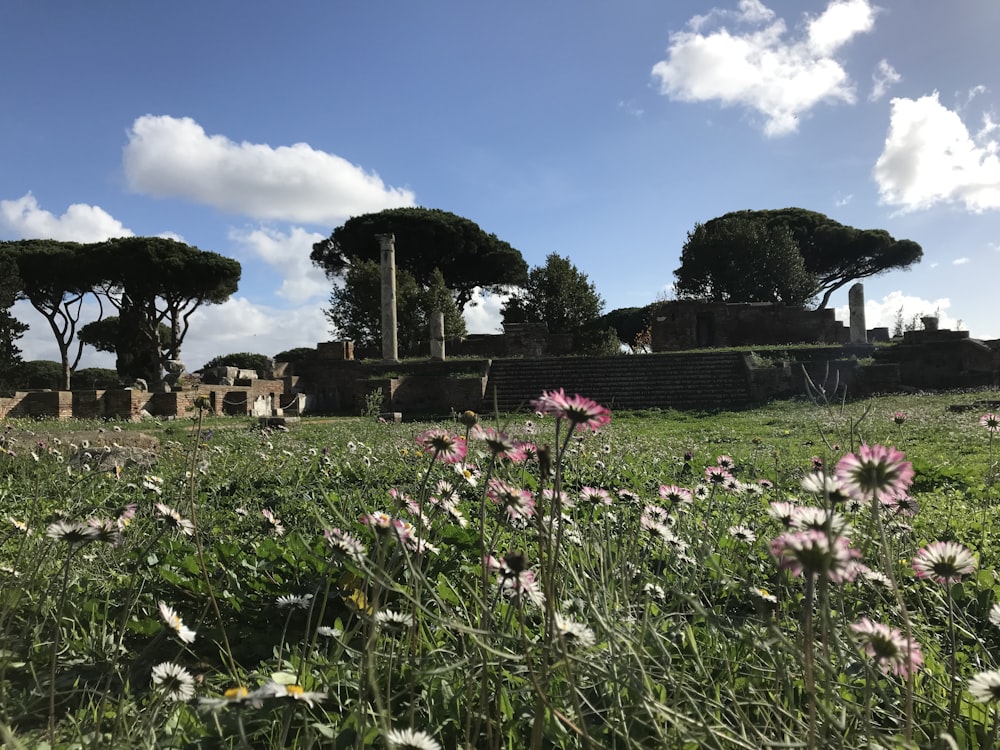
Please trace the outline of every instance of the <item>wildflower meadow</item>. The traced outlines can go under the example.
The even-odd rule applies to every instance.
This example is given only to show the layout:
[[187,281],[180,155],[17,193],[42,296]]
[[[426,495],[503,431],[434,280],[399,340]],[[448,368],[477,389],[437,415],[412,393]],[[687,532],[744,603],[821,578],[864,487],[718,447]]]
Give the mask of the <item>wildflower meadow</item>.
[[[383,424],[371,419],[308,419],[282,430],[196,412],[187,419],[148,425],[7,421],[0,426],[0,740],[10,748],[532,748],[995,748],[1000,694],[1000,596],[996,490],[1000,405],[991,392],[897,396],[838,403],[801,399],[737,413],[622,413],[579,394],[543,392],[524,414],[489,416],[467,412],[429,423]],[[127,437],[138,430],[159,439],[154,451],[131,451]]]

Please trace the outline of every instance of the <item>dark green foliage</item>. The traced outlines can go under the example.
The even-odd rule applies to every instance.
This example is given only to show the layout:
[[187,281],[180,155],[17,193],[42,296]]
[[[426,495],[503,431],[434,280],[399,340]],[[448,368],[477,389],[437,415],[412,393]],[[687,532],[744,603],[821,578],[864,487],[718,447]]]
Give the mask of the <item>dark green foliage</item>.
[[239,352],[215,357],[201,367],[201,371],[217,367],[236,367],[242,369],[252,369],[256,371],[258,376],[262,378],[271,370],[271,360],[267,355],[255,353]]
[[681,298],[737,303],[775,303],[802,307],[814,297],[817,282],[815,276],[806,271],[804,260],[790,231],[786,227],[769,225],[763,219],[745,214],[729,215],[698,225],[689,234],[681,254],[681,266],[675,271],[677,295]]
[[[445,338],[464,336],[466,331],[465,323],[449,290],[445,287],[440,272],[430,274],[430,286],[422,288],[412,274],[402,269],[397,269],[396,278],[397,337],[399,353],[407,356],[427,355],[429,348],[429,314],[437,309],[445,313]],[[342,285],[335,286],[330,298],[330,307],[324,312],[339,336],[352,340],[362,347],[381,347],[381,267],[375,261],[357,261],[347,269]]]
[[[79,330],[77,336],[80,341],[102,352],[116,353],[119,347],[120,325],[120,320],[118,316],[110,316],[84,325]],[[170,327],[162,322],[159,326],[159,341],[164,342],[170,342],[172,334]]]
[[[188,330],[191,315],[200,305],[222,303],[237,290],[242,268],[238,261],[169,239],[156,237],[128,237],[111,240],[95,246],[94,252],[107,270],[104,281],[107,297],[118,309],[120,320],[117,370],[124,379],[143,378],[152,383],[160,380],[162,362],[167,359],[179,359],[182,342]],[[161,323],[170,329],[169,339],[161,340]]]
[[[813,287],[806,299],[820,295],[819,309],[826,306],[832,293],[852,281],[878,275],[894,269],[906,270],[922,259],[921,245],[909,240],[897,240],[882,229],[863,230],[841,224],[820,213],[795,207],[772,210],[732,212],[698,225],[690,232],[682,254],[682,266],[674,271],[680,296],[697,297],[706,286],[714,292],[713,284],[705,281],[706,270],[716,264],[738,263],[741,268],[765,267],[782,276],[790,275],[790,292],[799,288],[801,274],[796,261],[786,270],[780,265],[789,262],[786,249],[775,254],[773,231],[787,231],[797,247],[804,271],[813,278]],[[730,296],[747,296],[748,281],[733,274],[734,287]],[[765,278],[762,288],[751,292],[756,301],[768,301],[773,292]],[[734,244],[727,248],[711,248],[719,236],[732,240]],[[742,226],[751,231],[746,237],[732,237],[733,229]],[[740,263],[742,254],[749,254],[751,258]],[[762,222],[768,230],[761,230],[757,222]],[[725,297],[728,291],[724,288],[718,293]],[[751,223],[733,224],[733,220]],[[790,297],[802,296],[800,291]]]
[[16,370],[15,383],[18,390],[38,390],[42,389],[57,390],[64,390],[63,367],[59,362],[44,360],[33,360],[20,363]]
[[42,239],[32,239],[0,243],[0,254],[12,259],[17,264],[17,273],[21,280],[19,297],[27,300],[48,322],[56,341],[63,370],[62,388],[70,389],[72,371],[79,361],[83,344],[78,341],[75,351],[71,353],[83,300],[99,284],[107,270],[96,256],[91,252],[92,246],[76,243]]
[[574,338],[574,353],[591,356],[607,356],[618,355],[622,353],[621,347],[622,343],[614,328],[600,325],[596,322],[579,331]]
[[550,333],[576,333],[600,316],[604,302],[587,276],[570,263],[569,259],[553,253],[547,256],[545,265],[533,268],[523,289],[508,301],[504,308],[504,315],[521,315],[528,321],[545,322]]
[[121,384],[116,370],[105,368],[81,368],[74,372],[73,381],[74,388],[78,390],[95,390],[119,388]]
[[486,233],[473,221],[442,210],[421,208],[400,208],[353,217],[340,227],[336,228],[328,239],[314,244],[311,260],[333,279],[342,279],[350,267],[365,261],[380,263],[380,247],[375,235],[392,233],[395,237],[395,260],[397,269],[408,271],[422,288],[430,286],[435,269],[439,269],[460,310],[471,300],[476,286],[490,292],[500,292],[507,285],[523,285],[527,279],[528,267],[520,252],[492,234]]
[[310,347],[299,347],[277,353],[274,358],[276,362],[294,362],[311,358],[315,355],[317,349]]
[[16,342],[29,327],[10,315],[10,310],[21,290],[21,282],[18,276],[16,262],[8,256],[0,255],[0,389],[6,390],[14,386],[14,377],[16,368],[21,362],[21,352]]
[[611,311],[598,318],[596,323],[604,327],[609,327],[614,330],[619,341],[635,350],[639,337],[646,332],[650,324],[652,305],[642,307],[619,308]]

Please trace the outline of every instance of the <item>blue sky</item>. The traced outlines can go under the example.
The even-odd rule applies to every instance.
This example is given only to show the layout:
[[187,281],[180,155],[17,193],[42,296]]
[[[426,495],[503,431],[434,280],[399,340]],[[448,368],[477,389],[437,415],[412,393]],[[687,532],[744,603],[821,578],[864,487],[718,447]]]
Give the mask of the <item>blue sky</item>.
[[[244,277],[233,299],[197,312],[182,355],[191,369],[218,354],[243,350],[271,354],[333,338],[323,316],[331,285],[308,260],[311,245],[353,215],[407,204],[439,208],[470,218],[519,249],[532,267],[556,251],[588,275],[610,309],[645,304],[668,295],[686,233],[697,223],[733,210],[801,206],[859,228],[880,228],[923,245],[925,257],[915,269],[865,280],[869,325],[890,325],[901,306],[906,317],[939,312],[944,327],[963,327],[979,338],[1000,337],[994,286],[1000,264],[1000,171],[997,93],[1000,89],[1000,4],[992,0],[834,0],[731,0],[717,4],[676,0],[548,0],[542,3],[417,2],[262,2],[82,3],[64,2],[5,4],[0,40],[4,105],[0,110],[0,239],[39,237],[91,241],[128,234],[169,236],[240,260]],[[14,312],[33,327],[20,343],[26,359],[56,359],[56,348],[45,323],[19,302]],[[468,312],[470,331],[497,330],[499,300],[490,297]],[[89,351],[83,364],[109,366],[112,358]],[[846,307],[846,288],[831,303]]]

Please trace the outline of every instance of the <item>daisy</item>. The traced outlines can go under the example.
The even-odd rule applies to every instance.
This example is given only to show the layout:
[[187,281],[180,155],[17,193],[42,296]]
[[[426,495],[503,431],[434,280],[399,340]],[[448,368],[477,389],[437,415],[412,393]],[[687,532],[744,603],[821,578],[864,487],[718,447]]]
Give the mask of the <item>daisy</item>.
[[1000,415],[992,413],[987,413],[982,416],[979,421],[979,424],[990,432],[1000,432]]
[[954,542],[945,542],[937,541],[918,551],[912,565],[918,577],[925,578],[941,584],[947,584],[960,581],[963,576],[972,573],[976,567],[976,561],[972,553],[966,547]]
[[393,528],[393,520],[391,516],[383,511],[378,511],[366,514],[361,517],[361,523],[370,527],[375,530],[378,534],[388,534]]
[[158,495],[162,494],[164,481],[162,477],[155,475],[145,475],[142,480],[142,487]]
[[516,601],[526,600],[540,607],[545,603],[545,596],[535,578],[534,572],[526,568],[526,560],[523,554],[515,552],[509,554],[502,559],[498,559],[491,555],[486,558],[485,565],[491,572],[496,572],[501,589],[505,594]]
[[836,476],[847,493],[856,497],[881,500],[889,499],[905,493],[912,482],[914,474],[912,464],[905,460],[905,455],[894,447],[878,445],[862,445],[857,454],[850,453],[841,458],[836,467]]
[[324,530],[324,536],[328,544],[332,549],[357,562],[362,562],[366,554],[366,549],[363,543],[355,537],[347,532],[343,532],[338,528]]
[[836,477],[827,474],[821,471],[816,471],[805,476],[801,482],[801,488],[806,492],[821,497],[828,498],[834,502],[842,502],[847,497],[840,483]]
[[116,520],[92,518],[87,522],[95,531],[94,541],[110,544],[114,546],[118,545],[122,539],[122,533]]
[[486,495],[496,505],[503,505],[510,520],[533,518],[535,511],[535,500],[530,491],[520,489],[506,482],[495,478],[490,480]]
[[46,534],[49,538],[72,545],[82,545],[96,540],[99,533],[97,529],[86,523],[82,523],[60,520],[47,525]]
[[735,462],[733,458],[728,455],[721,455],[717,457],[716,464],[719,467],[728,471],[735,468]]
[[756,540],[756,536],[752,529],[745,525],[735,525],[728,528],[730,534],[736,541],[751,545]]
[[186,669],[172,662],[164,662],[152,667],[152,683],[163,692],[167,699],[175,701],[188,701],[194,696],[194,678]]
[[755,596],[761,600],[770,604],[777,604],[777,597],[765,589],[757,587],[751,587],[750,591]]
[[194,535],[194,527],[191,521],[183,518],[178,511],[162,503],[156,503],[155,507],[159,514],[166,519],[167,525],[177,529],[182,533],[189,536]]
[[596,643],[596,637],[593,631],[585,625],[564,616],[560,613],[556,611],[554,622],[557,630],[565,643],[574,647],[586,648],[592,646]]
[[593,400],[577,395],[568,398],[563,388],[558,391],[543,391],[541,397],[532,402],[533,408],[540,413],[554,416],[558,419],[567,419],[575,430],[587,428],[596,431],[610,422],[610,411]]
[[854,562],[860,556],[860,552],[850,547],[850,541],[845,537],[837,537],[831,538],[821,531],[811,529],[807,530],[787,532],[771,541],[771,554],[778,559],[779,568],[789,570],[796,576],[807,574],[826,575],[830,581],[836,583],[853,580],[857,572]]
[[813,506],[801,506],[794,509],[790,524],[792,528],[801,530],[812,529],[823,531],[829,530],[832,535],[841,536],[848,534],[852,527],[850,522],[843,515],[826,509]]
[[906,422],[907,417],[906,413],[901,411],[896,411],[893,416],[893,420],[896,425],[901,425]]
[[978,674],[969,680],[968,690],[978,702],[985,703],[994,702],[1000,700],[1000,670],[990,670]]
[[992,606],[989,613],[989,622],[995,626],[1000,627],[1000,602]]
[[924,663],[919,644],[913,641],[908,641],[899,630],[880,623],[875,623],[866,617],[850,626],[851,630],[858,635],[865,652],[886,674],[893,673],[905,678],[917,670]]
[[401,613],[386,609],[377,612],[374,617],[376,623],[380,628],[390,632],[399,632],[414,625],[414,620],[413,616],[407,613]]
[[314,707],[315,703],[327,699],[327,693],[314,691],[305,691],[299,684],[290,684],[285,686],[285,696],[293,700],[306,703],[310,708]]
[[706,468],[705,473],[706,482],[710,485],[723,485],[729,480],[733,479],[732,475],[724,468],[717,466],[711,466]]
[[316,630],[317,635],[330,638],[338,638],[344,633],[341,629],[329,626],[319,626]]
[[428,452],[445,463],[456,463],[463,460],[467,452],[467,447],[465,439],[454,435],[442,428],[433,428],[419,434],[415,440]]
[[693,503],[693,496],[690,490],[673,485],[661,485],[659,488],[659,497],[671,505],[683,503],[688,504]]
[[14,528],[23,533],[27,535],[31,533],[30,529],[26,523],[15,518],[11,516],[8,516],[8,519],[14,527]]
[[307,609],[310,605],[313,595],[311,594],[305,594],[303,595],[287,595],[279,596],[276,601],[278,607],[294,607],[303,609]]
[[285,534],[285,528],[282,523],[274,514],[270,509],[263,508],[261,512],[265,522],[265,528],[276,535],[281,536]]
[[794,503],[783,501],[775,501],[770,503],[768,510],[768,515],[773,518],[779,521],[785,528],[789,528],[792,524],[792,522],[798,508]]
[[195,640],[196,632],[185,625],[180,617],[171,606],[162,601],[158,605],[161,617],[165,623],[170,629],[174,630],[180,639],[186,643],[191,643]]
[[523,461],[525,456],[523,452],[519,450],[514,440],[506,433],[491,427],[485,427],[477,425],[470,430],[470,437],[484,441],[493,456],[498,459],[506,458],[515,462]]
[[402,750],[441,750],[441,746],[432,736],[425,732],[408,728],[401,730],[391,730],[386,734],[386,738],[391,748],[399,748]]
[[603,505],[608,506],[612,505],[612,499],[610,493],[606,490],[602,488],[597,488],[589,486],[584,486],[580,492],[580,498],[582,502],[597,505]]

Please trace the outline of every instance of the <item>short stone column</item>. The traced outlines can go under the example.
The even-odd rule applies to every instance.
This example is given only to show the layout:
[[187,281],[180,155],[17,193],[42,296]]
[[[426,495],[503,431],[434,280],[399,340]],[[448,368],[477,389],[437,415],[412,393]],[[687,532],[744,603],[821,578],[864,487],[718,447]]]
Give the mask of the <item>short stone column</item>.
[[381,253],[381,318],[382,352],[383,360],[389,362],[398,362],[397,315],[395,265],[394,252],[394,234],[380,234],[375,237],[379,241]]
[[862,283],[855,283],[849,290],[850,344],[868,344],[865,314],[865,307],[864,288]]
[[440,311],[431,312],[429,325],[430,331],[430,356],[433,361],[445,361],[445,344],[444,313]]

